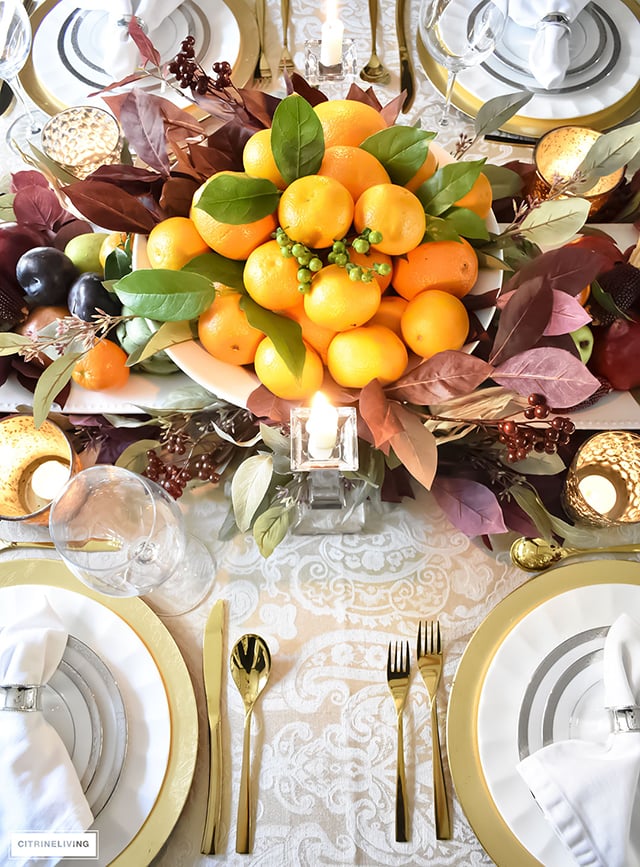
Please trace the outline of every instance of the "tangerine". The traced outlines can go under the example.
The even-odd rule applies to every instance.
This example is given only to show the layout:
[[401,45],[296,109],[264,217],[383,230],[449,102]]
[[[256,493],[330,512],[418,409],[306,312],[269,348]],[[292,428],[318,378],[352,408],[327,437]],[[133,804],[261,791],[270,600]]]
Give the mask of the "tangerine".
[[79,358],[74,367],[71,376],[74,382],[88,390],[96,391],[106,389],[123,387],[128,381],[130,374],[130,369],[126,364],[128,355],[119,345],[108,339],[102,338],[90,349]]
[[427,180],[434,174],[438,167],[437,159],[430,149],[426,156],[422,164],[410,180],[404,186],[412,192],[415,192],[421,184]]
[[347,270],[335,264],[331,264],[321,269],[313,278],[310,292],[304,295],[304,308],[308,317],[319,326],[337,331],[342,331],[362,325],[372,317],[379,307],[381,296],[380,287],[374,278],[368,283],[351,280]]
[[355,202],[363,192],[371,186],[382,183],[390,183],[390,179],[386,170],[375,156],[360,148],[348,145],[337,145],[325,149],[324,157],[317,174],[334,178],[346,187]]
[[245,311],[240,307],[241,294],[220,284],[216,288],[216,296],[209,308],[200,315],[198,322],[198,336],[204,348],[215,358],[221,361],[236,365],[245,365],[253,362],[257,347],[265,335],[249,323]]
[[321,358],[309,345],[305,344],[305,359],[301,376],[297,379],[293,374],[269,337],[265,337],[258,346],[254,361],[255,372],[261,382],[276,396],[286,400],[302,400],[308,398],[320,389],[324,376],[324,368]]
[[299,323],[301,327],[302,336],[303,340],[313,348],[319,354],[322,359],[324,364],[326,364],[328,346],[336,333],[335,329],[331,328],[327,328],[314,322],[308,316],[305,311],[302,299],[298,307],[289,310],[283,311],[283,315],[288,317]]
[[166,219],[155,225],[149,234],[147,242],[147,257],[152,268],[160,269],[179,270],[192,259],[204,253],[209,252],[209,248],[198,232],[193,221],[187,217],[175,216]]
[[388,273],[384,275],[375,273],[374,276],[383,293],[391,284],[393,259],[390,256],[377,250],[370,250],[366,253],[359,253],[351,247],[349,249],[349,258],[351,262],[365,269],[373,269],[374,264],[384,264],[388,266]]
[[259,304],[267,309],[277,311],[289,309],[300,304],[301,296],[299,289],[298,270],[299,266],[295,258],[284,256],[277,240],[270,240],[257,247],[249,254],[243,270],[243,281],[248,294]]
[[243,150],[243,165],[246,173],[251,177],[264,178],[270,180],[280,189],[284,189],[287,185],[280,173],[275,161],[271,147],[271,129],[267,128],[255,132],[247,141]]
[[389,255],[402,255],[416,247],[422,241],[426,228],[426,218],[422,204],[414,194],[404,187],[393,184],[378,184],[367,189],[356,202],[354,214],[354,224],[357,231],[362,232],[366,227],[382,234],[382,241],[371,244],[373,248]]
[[376,324],[383,325],[391,330],[402,338],[401,324],[401,318],[406,308],[408,303],[406,299],[394,295],[382,296],[379,308],[372,318],[369,320],[369,324]]
[[342,332],[336,335],[329,345],[327,366],[332,377],[339,385],[349,388],[362,388],[374,379],[378,379],[384,385],[399,378],[406,368],[408,361],[407,349],[398,335],[384,325],[368,324]]
[[387,124],[380,113],[370,105],[356,100],[341,99],[323,101],[313,108],[319,118],[323,129],[325,148],[329,148],[336,145],[346,145],[357,146],[370,136],[386,128]]
[[399,257],[394,260],[392,283],[396,291],[403,297],[410,300],[423,291],[437,289],[462,298],[470,292],[478,277],[478,261],[474,248],[462,237],[459,241],[450,240],[425,242],[407,253],[406,257]]
[[280,225],[290,238],[311,248],[325,248],[331,246],[334,240],[343,238],[351,226],[354,210],[354,203],[350,193],[340,182],[332,178],[319,175],[307,175],[293,181],[283,192],[278,207],[278,217]]
[[469,192],[459,200],[454,203],[457,207],[466,208],[472,211],[485,220],[490,213],[493,199],[493,194],[491,185],[486,175],[481,172]]
[[124,250],[126,242],[127,242],[128,234],[124,232],[112,232],[107,235],[102,244],[98,256],[101,267],[104,270],[108,255],[116,249],[119,248]]
[[460,350],[465,343],[469,328],[469,318],[466,309],[461,301],[452,294],[434,289],[419,293],[408,304],[401,318],[401,327],[403,339],[412,351],[424,358],[429,358],[439,352],[446,350]]

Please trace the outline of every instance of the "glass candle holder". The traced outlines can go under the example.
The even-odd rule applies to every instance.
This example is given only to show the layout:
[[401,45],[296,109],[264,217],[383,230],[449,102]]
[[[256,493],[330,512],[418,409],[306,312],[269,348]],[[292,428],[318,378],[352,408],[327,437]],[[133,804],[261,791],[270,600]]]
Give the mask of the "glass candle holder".
[[76,106],[65,110],[53,116],[45,125],[42,131],[42,147],[45,154],[79,179],[85,178],[102,165],[114,164],[120,161],[123,143],[123,137],[117,119],[107,111],[94,106]]
[[71,477],[79,468],[79,461],[66,434],[53,422],[46,420],[39,428],[35,427],[33,417],[29,415],[14,415],[0,420],[0,464],[3,470],[0,479],[0,520],[21,521],[39,524],[47,524],[50,504]]
[[568,471],[563,492],[563,504],[567,513],[577,522],[600,527],[623,525],[640,521],[640,436],[626,431],[606,431],[589,438],[578,451]]
[[341,60],[334,64],[326,65],[322,62],[322,40],[318,39],[305,41],[305,77],[310,84],[317,85],[325,81],[342,81],[349,77],[355,79],[357,71],[357,54],[355,40],[351,38],[344,38],[342,42],[342,53]]
[[[539,198],[545,198],[555,183],[569,180],[578,168],[594,143],[602,135],[598,131],[583,127],[571,126],[563,126],[550,131],[540,138],[534,150],[534,160],[536,171],[535,179],[531,193]],[[579,195],[591,203],[590,215],[594,215],[606,202],[609,196],[624,178],[624,167],[612,174],[599,178],[595,186]]]
[[[291,410],[290,418],[291,436],[291,466],[294,471],[328,470],[345,471],[353,471],[358,469],[357,415],[355,407],[329,407],[335,415],[324,431],[314,424],[313,407],[297,407]],[[330,439],[326,439],[332,427],[333,431]]]

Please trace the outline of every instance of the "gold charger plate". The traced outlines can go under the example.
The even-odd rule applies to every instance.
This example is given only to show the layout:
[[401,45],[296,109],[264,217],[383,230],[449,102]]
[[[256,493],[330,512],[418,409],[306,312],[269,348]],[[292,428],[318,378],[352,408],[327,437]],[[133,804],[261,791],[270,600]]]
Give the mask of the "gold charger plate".
[[[517,865],[521,867],[539,867],[540,862],[520,841],[504,819],[491,795],[481,762],[478,735],[478,712],[487,672],[500,646],[520,621],[540,605],[565,592],[595,585],[614,585],[623,584],[640,586],[640,564],[632,561],[609,560],[604,571],[600,560],[555,568],[530,579],[496,606],[474,633],[459,663],[452,686],[447,717],[447,748],[450,769],[458,798],[470,824],[484,849],[498,865]],[[532,810],[537,807],[532,799]]]
[[105,606],[127,623],[143,642],[152,656],[164,682],[170,714],[171,736],[170,750],[166,773],[156,801],[142,827],[132,840],[109,864],[116,867],[139,867],[150,862],[166,841],[181,813],[191,786],[195,767],[198,738],[198,722],[196,701],[189,673],[179,650],[168,630],[150,608],[139,598],[115,598],[98,594],[78,581],[60,561],[42,559],[24,560],[20,559],[0,563],[0,587],[33,584],[62,588],[88,597]]

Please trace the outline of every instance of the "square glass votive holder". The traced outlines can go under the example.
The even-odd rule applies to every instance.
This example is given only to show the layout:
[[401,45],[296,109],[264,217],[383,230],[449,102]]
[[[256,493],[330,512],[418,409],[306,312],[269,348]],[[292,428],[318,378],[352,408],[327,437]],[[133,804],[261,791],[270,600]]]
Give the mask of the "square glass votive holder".
[[357,413],[355,407],[337,407],[337,432],[335,445],[328,457],[320,459],[310,454],[309,447],[310,436],[307,427],[312,411],[311,407],[297,407],[291,410],[290,418],[291,440],[291,467],[294,472],[321,470],[353,471],[358,469],[359,464],[357,430]]
[[351,38],[344,38],[342,44],[342,59],[340,63],[330,66],[325,66],[321,61],[322,40],[318,39],[305,41],[305,77],[310,84],[317,85],[324,81],[342,81],[348,78],[355,78],[357,73],[357,53],[355,40]]

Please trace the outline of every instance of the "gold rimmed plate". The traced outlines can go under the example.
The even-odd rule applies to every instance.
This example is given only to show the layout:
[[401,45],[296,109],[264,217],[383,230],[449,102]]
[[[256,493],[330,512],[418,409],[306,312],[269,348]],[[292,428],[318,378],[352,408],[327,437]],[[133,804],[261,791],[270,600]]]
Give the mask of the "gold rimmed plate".
[[[480,842],[496,864],[515,864],[525,867],[542,864],[569,867],[574,862],[545,819],[515,767],[529,748],[571,736],[599,740],[603,734],[597,703],[589,700],[597,681],[597,658],[582,664],[587,651],[600,652],[603,634],[619,614],[640,607],[640,564],[632,561],[607,561],[605,570],[599,560],[561,567],[532,578],[500,602],[474,633],[461,659],[452,686],[447,721],[447,742],[450,767],[459,801]],[[523,750],[523,733],[525,722],[530,732],[540,729],[540,738],[527,734],[527,749]],[[598,647],[591,648],[586,641],[599,641]]]

